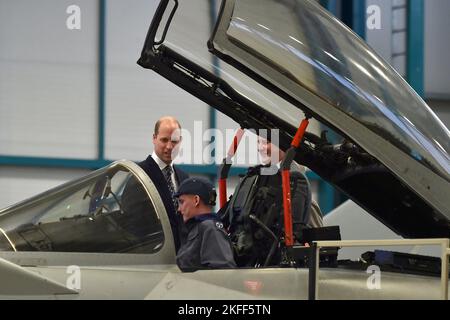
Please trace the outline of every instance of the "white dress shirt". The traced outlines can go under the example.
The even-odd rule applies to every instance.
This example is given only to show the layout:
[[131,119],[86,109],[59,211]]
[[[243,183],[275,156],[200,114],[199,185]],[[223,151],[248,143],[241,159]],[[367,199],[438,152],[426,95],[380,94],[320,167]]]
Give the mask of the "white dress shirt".
[[[161,171],[168,166],[165,162],[160,159],[154,151],[151,156],[153,156],[152,157],[158,165]],[[173,185],[175,189],[174,191],[177,191],[178,189],[178,185],[175,174],[175,171],[172,165],[172,164],[169,165],[172,167],[172,171],[171,178]]]

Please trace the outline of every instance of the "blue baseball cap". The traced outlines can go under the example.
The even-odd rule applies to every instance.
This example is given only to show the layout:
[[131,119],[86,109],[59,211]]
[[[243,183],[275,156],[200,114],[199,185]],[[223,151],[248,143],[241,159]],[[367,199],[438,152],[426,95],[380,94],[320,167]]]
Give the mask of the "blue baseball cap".
[[208,181],[204,179],[200,178],[189,178],[182,182],[179,187],[177,192],[174,194],[175,198],[185,194],[194,195],[198,195],[206,205],[215,206],[216,196],[216,191],[213,185]]

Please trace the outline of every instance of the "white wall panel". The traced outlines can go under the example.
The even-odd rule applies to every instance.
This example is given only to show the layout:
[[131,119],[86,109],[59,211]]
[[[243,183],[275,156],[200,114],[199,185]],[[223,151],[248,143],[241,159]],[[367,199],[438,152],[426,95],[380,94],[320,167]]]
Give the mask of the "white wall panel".
[[426,96],[435,97],[443,96],[449,99],[450,95],[450,65],[448,62],[448,53],[450,50],[449,31],[450,27],[450,20],[448,16],[450,12],[450,1],[446,0],[434,0],[430,1],[424,1],[425,5],[425,88]]
[[366,6],[368,7],[374,5],[379,7],[381,12],[381,29],[366,30],[366,42],[379,54],[389,63],[391,63],[392,53],[392,4],[393,6],[392,0],[366,0]]
[[98,1],[79,0],[75,3],[81,8],[81,30],[69,30],[66,25],[66,21],[69,16],[65,11],[74,1],[61,0],[19,1],[0,0],[0,154],[5,155],[87,158],[95,158],[97,154],[97,103],[98,15]]
[[[153,71],[144,69],[136,64],[143,46],[146,34],[157,5],[158,1],[138,0],[127,2],[120,0],[109,0],[107,4],[107,24],[108,28],[107,45],[106,113],[106,158],[111,159],[125,158],[133,160],[142,160],[153,150],[152,139],[154,124],[161,116],[172,115],[178,118],[183,128],[193,133],[196,120],[205,130],[208,125],[209,113],[209,107],[202,102],[171,83]],[[197,30],[198,34],[203,33],[206,39],[209,31],[209,21],[203,21],[202,27]],[[191,154],[202,154],[202,141],[196,145]],[[194,146],[194,142],[186,137],[183,147]],[[190,9],[194,12],[199,9],[192,5]],[[183,163],[195,163],[192,159]]]
[[34,196],[66,182],[80,177],[86,175],[89,171],[85,170],[65,169],[37,168],[9,167],[0,167],[0,209]]

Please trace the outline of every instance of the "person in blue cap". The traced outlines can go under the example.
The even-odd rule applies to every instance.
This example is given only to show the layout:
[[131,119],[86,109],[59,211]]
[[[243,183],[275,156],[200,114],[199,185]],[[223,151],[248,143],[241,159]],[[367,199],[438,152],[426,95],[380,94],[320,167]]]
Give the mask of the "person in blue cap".
[[188,231],[186,242],[182,244],[177,254],[176,260],[178,265],[182,271],[194,271],[199,269],[228,268],[235,268],[236,266],[230,241],[221,221],[213,211],[213,206],[215,206],[216,194],[215,188],[208,181],[198,178],[189,178],[180,185],[175,197],[177,197],[179,202],[179,208]]

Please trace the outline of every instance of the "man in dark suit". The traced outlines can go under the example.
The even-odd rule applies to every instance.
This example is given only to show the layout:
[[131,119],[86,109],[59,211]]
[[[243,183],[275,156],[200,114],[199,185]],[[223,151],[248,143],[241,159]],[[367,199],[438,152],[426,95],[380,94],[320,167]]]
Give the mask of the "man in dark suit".
[[160,119],[156,122],[153,137],[154,152],[146,159],[138,164],[147,174],[152,180],[160,193],[168,215],[174,238],[175,247],[177,251],[183,242],[187,232],[181,216],[178,212],[178,203],[177,199],[174,195],[181,183],[190,176],[172,163],[178,152],[181,140],[180,130],[182,129],[176,118],[167,116]]

